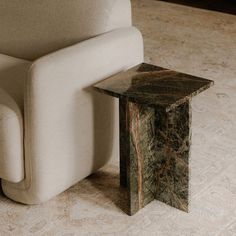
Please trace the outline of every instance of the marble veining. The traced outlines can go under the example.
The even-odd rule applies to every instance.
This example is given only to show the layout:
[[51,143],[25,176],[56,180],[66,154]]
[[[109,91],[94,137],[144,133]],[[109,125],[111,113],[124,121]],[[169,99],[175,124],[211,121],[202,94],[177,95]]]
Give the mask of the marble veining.
[[125,72],[117,74],[117,75],[110,78],[104,80],[95,85],[94,87],[101,92],[105,93],[109,95],[117,97],[121,99],[125,98],[132,102],[146,104],[150,106],[159,106],[160,108],[164,108],[168,111],[187,101],[192,97],[207,89],[213,85],[213,81],[190,75],[178,72],[153,65],[143,63]]
[[188,211],[188,204],[189,156],[191,140],[191,111],[190,104],[187,102],[179,106],[172,111],[167,112],[163,109],[160,109],[126,101],[121,99],[120,105],[120,182],[122,186],[127,188],[128,200],[128,206],[125,213],[132,215],[145,206],[150,202],[155,199],[159,200],[184,211]]
[[153,65],[142,63],[142,64],[105,80],[95,85],[95,89],[103,93],[119,98],[120,128],[120,183],[126,190],[127,205],[125,210],[127,214],[133,215],[153,200],[156,199],[184,211],[188,212],[189,192],[189,163],[191,139],[191,98],[212,85],[212,81],[166,69]]

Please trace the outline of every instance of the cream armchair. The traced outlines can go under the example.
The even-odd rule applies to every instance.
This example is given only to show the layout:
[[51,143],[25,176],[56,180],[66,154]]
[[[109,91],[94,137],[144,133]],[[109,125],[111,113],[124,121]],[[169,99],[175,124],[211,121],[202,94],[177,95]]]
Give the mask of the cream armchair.
[[117,103],[112,99],[92,91],[91,86],[98,81],[142,62],[143,58],[143,46],[142,37],[139,31],[131,25],[131,9],[129,0],[36,0],[32,1],[24,0],[18,1],[0,0],[0,146],[0,176],[4,193],[13,200],[27,204],[35,204],[45,201],[62,192],[71,186],[105,165],[112,155],[117,155],[118,138]]

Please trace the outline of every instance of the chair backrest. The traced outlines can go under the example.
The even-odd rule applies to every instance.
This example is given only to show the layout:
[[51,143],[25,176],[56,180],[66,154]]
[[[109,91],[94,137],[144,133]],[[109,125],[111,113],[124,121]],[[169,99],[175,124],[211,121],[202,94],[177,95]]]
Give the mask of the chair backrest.
[[126,27],[131,25],[131,11],[130,0],[0,0],[0,53],[25,59],[32,60],[51,52],[70,45],[120,27]]

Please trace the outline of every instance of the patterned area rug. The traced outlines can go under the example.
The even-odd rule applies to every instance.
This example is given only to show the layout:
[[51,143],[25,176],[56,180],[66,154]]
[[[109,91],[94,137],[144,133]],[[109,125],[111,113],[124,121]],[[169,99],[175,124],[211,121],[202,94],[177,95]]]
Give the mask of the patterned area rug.
[[215,80],[215,86],[206,92],[193,99],[193,139],[191,163],[191,200],[190,213],[188,214],[170,207],[158,201],[153,202],[134,216],[130,217],[123,213],[124,195],[119,187],[118,160],[112,160],[109,165],[97,173],[76,185],[57,197],[44,204],[35,206],[26,206],[15,203],[0,194],[0,236],[25,236],[32,235],[57,236],[88,235],[121,235],[196,236],[204,235],[211,236],[236,236],[236,230],[236,41],[236,20],[235,16],[150,0],[133,0],[134,16],[134,24],[140,28],[144,36],[145,44],[146,61],[160,66]]

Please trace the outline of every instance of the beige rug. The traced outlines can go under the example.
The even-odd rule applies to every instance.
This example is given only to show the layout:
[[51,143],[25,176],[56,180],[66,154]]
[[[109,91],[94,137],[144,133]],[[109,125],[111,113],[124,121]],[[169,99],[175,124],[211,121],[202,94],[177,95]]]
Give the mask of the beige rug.
[[121,209],[123,196],[119,189],[118,160],[114,160],[103,170],[78,184],[52,200],[44,204],[36,206],[26,206],[15,203],[0,195],[0,236],[11,235],[17,236],[38,235],[62,236],[83,235],[132,235],[197,236],[201,235],[212,236],[236,236],[236,230],[236,16],[213,12],[150,0],[133,0],[134,16],[134,21],[143,33],[145,41],[146,61],[165,67],[215,80],[215,87],[193,99],[193,140],[191,164],[191,206],[189,215],[157,201],[153,202],[134,216],[130,217],[124,214]]

